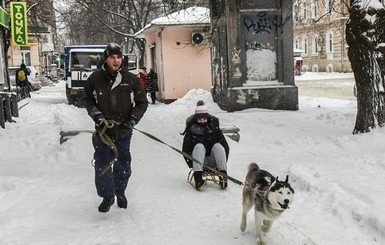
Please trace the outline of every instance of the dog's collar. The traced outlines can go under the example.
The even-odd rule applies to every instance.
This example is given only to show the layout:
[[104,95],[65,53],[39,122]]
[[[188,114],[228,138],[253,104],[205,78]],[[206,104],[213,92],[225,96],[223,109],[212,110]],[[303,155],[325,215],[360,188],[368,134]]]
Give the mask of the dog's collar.
[[263,199],[267,201],[268,201],[267,198],[267,192],[269,191],[266,191],[254,189],[255,193],[257,194]]
[[266,190],[259,190],[255,188],[252,188],[248,185],[246,185],[247,187],[253,191],[258,195],[259,195],[264,202],[265,205],[267,206],[271,213],[276,212],[281,213],[285,210],[275,209],[273,208],[270,202],[267,197],[267,193],[270,191],[271,187],[271,186]]

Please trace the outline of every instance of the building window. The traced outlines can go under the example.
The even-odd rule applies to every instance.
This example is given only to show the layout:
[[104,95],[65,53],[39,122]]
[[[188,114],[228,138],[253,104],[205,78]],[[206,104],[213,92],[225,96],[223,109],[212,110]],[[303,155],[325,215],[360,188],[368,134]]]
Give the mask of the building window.
[[319,53],[319,45],[320,39],[318,35],[316,33],[313,37],[312,46],[312,54],[314,55],[318,55]]
[[315,63],[312,67],[312,72],[318,72],[319,70],[317,63],[316,65]]
[[308,72],[309,68],[307,65],[303,65],[302,68],[302,72]]
[[333,34],[330,32],[329,32],[326,37],[326,51],[328,52],[332,52],[334,51],[333,40]]
[[305,55],[309,54],[308,53],[308,41],[306,37],[305,36],[302,40],[302,50],[303,50]]
[[31,66],[31,54],[30,47],[28,46],[21,46],[20,49],[21,53],[21,57],[22,63],[23,63],[27,66]]
[[303,2],[300,4],[300,16],[301,20],[305,20],[307,19],[306,4],[307,3]]
[[311,8],[312,12],[312,17],[313,19],[318,17],[318,0],[312,0]]
[[333,7],[333,1],[331,0],[324,0],[326,1],[325,4],[326,5],[325,12],[326,14],[330,15],[332,11]]
[[22,60],[22,64],[23,63],[27,66],[31,66],[31,55],[30,51],[21,51]]
[[299,49],[299,40],[297,39],[294,40],[294,45],[295,49]]

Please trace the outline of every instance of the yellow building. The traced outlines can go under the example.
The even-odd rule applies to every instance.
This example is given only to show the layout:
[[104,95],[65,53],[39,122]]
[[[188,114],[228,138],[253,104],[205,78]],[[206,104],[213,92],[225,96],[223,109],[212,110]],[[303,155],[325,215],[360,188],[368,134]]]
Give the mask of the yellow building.
[[347,48],[345,31],[346,29],[346,23],[349,17],[347,7],[343,4],[341,0],[294,0],[293,13],[293,27],[294,31],[293,38],[293,42],[294,49],[302,49],[301,56],[303,58],[302,71],[323,72],[351,72],[351,66],[347,54]]

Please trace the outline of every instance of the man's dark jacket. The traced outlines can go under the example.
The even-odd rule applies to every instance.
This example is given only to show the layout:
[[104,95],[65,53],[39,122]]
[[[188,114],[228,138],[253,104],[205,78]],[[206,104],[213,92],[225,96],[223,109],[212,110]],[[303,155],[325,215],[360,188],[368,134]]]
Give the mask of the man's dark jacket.
[[107,119],[119,122],[127,123],[132,118],[134,119],[136,124],[140,121],[148,106],[146,95],[138,77],[124,69],[120,69],[116,74],[109,73],[105,68],[101,68],[92,73],[85,83],[85,88],[84,103],[89,115],[93,120],[97,115],[102,115]]

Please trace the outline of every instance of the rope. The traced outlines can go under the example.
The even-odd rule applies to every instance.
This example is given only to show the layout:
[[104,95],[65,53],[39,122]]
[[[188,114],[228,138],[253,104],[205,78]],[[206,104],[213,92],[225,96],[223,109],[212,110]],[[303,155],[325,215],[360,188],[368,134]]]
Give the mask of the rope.
[[136,128],[132,128],[135,130],[143,134],[151,139],[167,146],[173,150],[177,152],[186,158],[199,164],[203,166],[211,171],[216,174],[228,179],[236,184],[241,185],[241,186],[245,184],[244,183],[232,177],[206,165],[193,157],[189,154],[178,149],[164,142],[155,136],[151,134],[144,131],[140,130]]
[[[113,160],[105,167],[103,169],[101,173],[103,175],[112,168],[113,164],[117,161],[118,157],[118,151],[116,146],[112,139],[106,134],[107,130],[112,128],[116,125],[126,125],[123,123],[117,122],[113,120],[102,119],[104,126],[101,131],[98,131],[101,140],[106,146],[110,147],[114,154]],[[132,128],[153,140],[167,146],[181,155],[186,158],[203,166],[208,169],[214,173],[227,179],[234,183],[242,186],[245,185],[243,182],[236,179],[226,174],[206,165],[193,157],[189,154],[178,149],[166,143],[155,136],[151,134],[136,128]]]
[[116,123],[115,121],[103,119],[100,123],[104,125],[102,129],[103,130],[98,131],[101,141],[112,150],[114,154],[114,158],[113,159],[108,165],[103,168],[101,174],[103,175],[112,168],[113,164],[117,161],[119,153],[118,152],[116,144],[113,141],[106,133],[107,130],[112,128],[114,127]]

